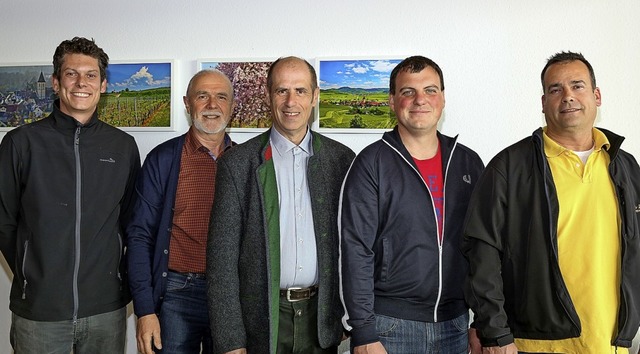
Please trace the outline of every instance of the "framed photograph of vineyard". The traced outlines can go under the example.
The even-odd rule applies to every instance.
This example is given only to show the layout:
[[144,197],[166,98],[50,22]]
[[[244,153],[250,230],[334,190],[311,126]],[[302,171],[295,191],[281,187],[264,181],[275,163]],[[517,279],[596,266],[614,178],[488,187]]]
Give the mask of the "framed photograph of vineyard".
[[320,92],[317,110],[318,114],[317,124],[318,130],[330,130],[330,132],[361,133],[368,133],[392,129],[396,124],[396,118],[389,106],[389,78],[392,70],[402,60],[394,58],[375,58],[354,59],[336,58],[317,58],[316,63],[316,68],[318,72]]
[[228,125],[230,131],[262,131],[271,126],[271,115],[269,106],[265,95],[267,71],[273,60],[262,59],[242,60],[218,59],[198,59],[198,69],[216,69],[226,74],[232,82],[236,104],[231,120]]
[[14,64],[0,65],[0,131],[5,131],[43,118],[51,113],[54,101],[57,96],[53,93],[51,78],[53,71],[53,64]]
[[110,63],[107,69],[107,91],[102,94],[98,108],[98,115],[101,120],[125,130],[138,131],[156,130],[161,131],[173,130],[172,107],[171,96],[172,83],[173,61],[147,61],[115,61]]

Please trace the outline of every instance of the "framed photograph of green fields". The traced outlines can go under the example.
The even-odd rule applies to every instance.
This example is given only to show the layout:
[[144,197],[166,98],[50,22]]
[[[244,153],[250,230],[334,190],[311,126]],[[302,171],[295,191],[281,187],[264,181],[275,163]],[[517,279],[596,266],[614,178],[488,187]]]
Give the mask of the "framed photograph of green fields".
[[265,97],[267,72],[273,60],[269,59],[235,60],[231,59],[198,59],[198,70],[207,69],[215,69],[219,70],[228,76],[233,86],[236,105],[232,114],[232,117],[228,125],[230,131],[262,131],[271,126],[272,119],[268,101]]
[[100,119],[110,124],[125,130],[138,131],[147,131],[151,130],[166,131],[174,130],[172,115],[172,105],[171,98],[173,61],[147,61],[131,62],[117,61],[110,63],[107,69],[107,91],[102,94],[98,107],[98,115]]
[[53,65],[49,64],[2,64],[0,67],[0,131],[5,131],[43,118],[51,113],[54,101],[56,97],[52,88],[51,76],[53,72]]
[[319,77],[320,93],[319,97],[317,126],[319,130],[329,129],[333,132],[339,132],[335,129],[350,133],[367,132],[383,129],[392,129],[396,124],[395,116],[389,107],[389,77],[392,70],[402,59],[378,58],[356,59],[332,58],[319,58],[315,61]]

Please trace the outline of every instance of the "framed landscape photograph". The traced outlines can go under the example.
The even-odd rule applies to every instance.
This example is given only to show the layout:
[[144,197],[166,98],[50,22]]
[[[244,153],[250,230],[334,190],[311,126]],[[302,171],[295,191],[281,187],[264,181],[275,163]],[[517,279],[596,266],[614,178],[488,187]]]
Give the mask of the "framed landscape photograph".
[[368,133],[381,129],[390,130],[396,125],[396,119],[389,107],[389,78],[391,71],[402,59],[377,58],[364,59],[320,58],[315,62],[319,77],[320,93],[319,97],[317,126],[320,130],[331,129],[331,133],[341,131],[351,133],[364,132]]
[[51,113],[54,101],[56,97],[52,89],[51,76],[53,72],[53,65],[49,64],[16,64],[14,65],[0,65],[0,130],[7,130],[11,128],[16,127],[41,119]]
[[226,74],[232,82],[236,104],[229,125],[230,131],[242,131],[249,130],[262,131],[271,126],[271,115],[269,105],[265,96],[267,72],[273,60],[254,60],[248,61],[242,60],[200,59],[198,62],[198,70],[205,69],[216,69]]
[[125,130],[173,130],[172,109],[171,97],[173,61],[163,61],[122,62],[111,62],[107,68],[107,91],[102,94],[98,109],[98,115],[101,120]]
[[[112,62],[107,68],[107,91],[102,94],[98,107],[98,115],[100,119],[124,130],[172,130],[171,108],[172,62],[146,62]],[[28,65],[10,65],[0,66],[0,130],[16,127],[44,118],[52,112],[53,103],[57,97],[52,88],[53,65],[41,64],[32,64]]]

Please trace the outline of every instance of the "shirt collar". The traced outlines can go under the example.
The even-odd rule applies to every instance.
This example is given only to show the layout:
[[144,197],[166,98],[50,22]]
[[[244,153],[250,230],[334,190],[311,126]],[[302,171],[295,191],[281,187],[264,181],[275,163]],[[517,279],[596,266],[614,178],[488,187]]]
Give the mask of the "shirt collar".
[[[560,155],[568,149],[562,146],[549,137],[546,133],[546,127],[544,127],[543,130],[544,150],[547,157],[554,157]],[[592,130],[592,134],[594,142],[594,151],[599,151],[602,149],[609,150],[610,144],[607,138],[603,132],[594,127]]]
[[[194,154],[198,152],[203,152],[210,153],[209,149],[200,143],[195,134],[195,129],[192,125],[186,134],[185,143],[184,143],[187,154]],[[232,142],[230,137],[225,132],[223,144],[223,149],[220,151],[225,151],[232,146]]]
[[277,131],[278,130],[272,127],[270,134],[270,140],[271,144],[278,154],[281,156],[288,152],[297,146],[309,155],[313,155],[312,148],[312,136],[308,127],[305,136],[298,146],[296,145]]

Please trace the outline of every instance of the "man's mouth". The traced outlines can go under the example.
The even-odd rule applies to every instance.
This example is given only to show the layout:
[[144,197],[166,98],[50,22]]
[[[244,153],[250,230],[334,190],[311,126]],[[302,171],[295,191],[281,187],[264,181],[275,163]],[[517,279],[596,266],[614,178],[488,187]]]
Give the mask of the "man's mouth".
[[73,92],[72,95],[76,97],[86,98],[90,96],[90,94],[89,93],[77,92]]
[[221,113],[219,112],[211,112],[207,111],[201,113],[202,116],[209,119],[213,119],[217,118],[221,116]]
[[580,108],[566,108],[568,109],[564,109],[559,112],[561,113],[572,113],[577,112],[581,110]]

